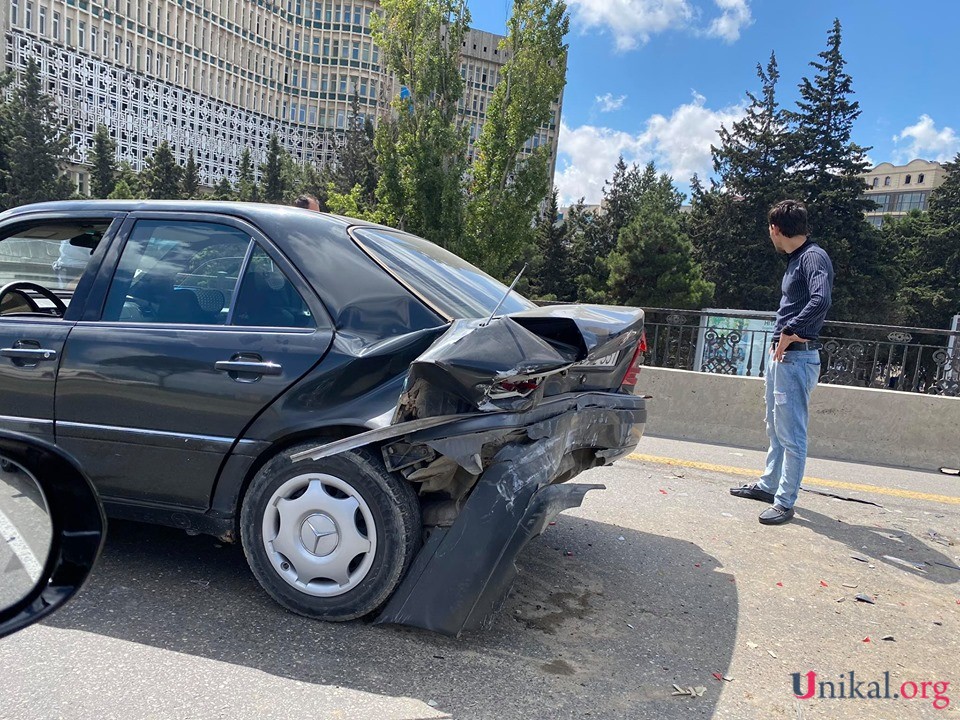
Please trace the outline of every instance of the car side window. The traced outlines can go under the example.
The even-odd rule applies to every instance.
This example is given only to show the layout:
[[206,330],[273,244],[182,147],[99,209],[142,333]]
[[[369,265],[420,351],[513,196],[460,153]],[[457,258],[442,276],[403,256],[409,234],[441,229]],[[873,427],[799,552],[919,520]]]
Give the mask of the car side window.
[[302,297],[285,275],[259,244],[254,249],[240,286],[232,321],[234,325],[291,328],[316,328],[316,321]]
[[123,249],[118,267],[110,287],[102,319],[108,321],[219,325],[226,324],[241,269],[251,241],[250,235],[230,226],[202,222],[141,220],[137,222]]
[[0,288],[12,282],[32,282],[61,295],[66,303],[89,263],[93,252],[109,227],[111,220],[57,222],[47,221],[21,228],[12,234],[0,239]]

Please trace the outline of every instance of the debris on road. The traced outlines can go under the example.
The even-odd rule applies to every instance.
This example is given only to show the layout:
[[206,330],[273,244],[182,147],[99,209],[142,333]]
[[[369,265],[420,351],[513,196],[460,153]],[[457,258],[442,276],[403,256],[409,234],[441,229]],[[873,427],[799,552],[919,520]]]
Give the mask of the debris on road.
[[777,658],[777,654],[773,651],[768,649],[768,651],[767,651],[770,656],[775,659]]
[[875,598],[862,593],[856,595],[855,600],[865,603],[873,605],[877,602]]
[[865,643],[870,643],[871,641],[870,637],[865,637],[862,642]]
[[618,537],[618,541],[625,541],[625,537],[621,535],[621,536]]
[[757,643],[752,642],[748,641],[747,646],[752,649],[756,649],[759,647]]
[[675,696],[702,697],[708,688],[702,686],[682,688],[675,684],[673,685],[674,691],[671,695]]
[[629,623],[624,623],[626,624],[628,628],[632,629],[632,630],[636,628],[631,624]]
[[858,555],[851,555],[850,557],[853,559],[863,563],[869,563],[869,559],[865,557]]
[[893,635],[887,635],[882,638],[883,641],[886,641],[895,642],[895,639]]
[[843,587],[853,589],[855,589],[859,586],[856,584],[846,583],[842,583]]
[[428,700],[427,703],[428,706],[433,707],[437,707],[438,705],[438,703],[436,701],[432,700]]
[[935,530],[933,529],[928,529],[926,533],[927,537],[937,543],[946,546],[950,546],[954,545],[953,541],[952,541]]
[[820,581],[820,586],[825,588],[830,586],[825,582],[826,581],[820,580]]
[[944,474],[956,476],[960,476],[960,469],[944,467],[940,467],[940,472]]
[[844,596],[837,598],[836,602],[841,603],[839,602],[844,602],[846,599]]
[[669,494],[665,490],[661,488],[659,491],[660,493],[665,495]]
[[883,558],[896,564],[916,570],[925,573],[928,571],[923,567],[923,563],[916,563],[897,557],[888,555],[884,555]]

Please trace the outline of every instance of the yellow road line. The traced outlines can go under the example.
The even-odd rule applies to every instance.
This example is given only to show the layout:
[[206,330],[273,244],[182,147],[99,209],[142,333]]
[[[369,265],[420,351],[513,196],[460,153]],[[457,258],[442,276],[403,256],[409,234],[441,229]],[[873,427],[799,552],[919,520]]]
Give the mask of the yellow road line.
[[[806,476],[802,479],[804,484],[808,485],[894,496],[902,498],[960,505],[960,497],[950,496],[877,486],[873,485],[832,480]],[[665,457],[635,453],[627,456],[628,459],[671,466],[696,469],[726,474],[753,477],[758,477],[758,471],[743,468]]]

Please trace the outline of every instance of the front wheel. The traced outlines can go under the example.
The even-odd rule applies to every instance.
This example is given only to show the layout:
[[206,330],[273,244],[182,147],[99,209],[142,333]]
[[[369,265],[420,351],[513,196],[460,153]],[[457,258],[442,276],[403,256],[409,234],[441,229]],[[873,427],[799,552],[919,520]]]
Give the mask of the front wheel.
[[416,493],[409,483],[389,473],[377,456],[366,450],[350,451],[316,461],[306,460],[294,464],[290,458],[297,453],[317,446],[314,442],[283,450],[257,473],[247,492],[241,511],[241,539],[249,566],[267,593],[289,610],[312,618],[334,621],[350,620],[372,613],[382,606],[395,590],[418,549],[421,533],[421,515]]

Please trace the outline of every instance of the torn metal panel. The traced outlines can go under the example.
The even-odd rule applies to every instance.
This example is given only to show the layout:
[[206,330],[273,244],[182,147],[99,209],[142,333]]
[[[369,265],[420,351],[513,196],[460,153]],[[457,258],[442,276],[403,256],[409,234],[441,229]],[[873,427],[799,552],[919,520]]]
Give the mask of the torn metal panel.
[[601,447],[623,455],[634,449],[643,423],[636,423],[643,410],[596,406],[579,409],[574,402],[564,412],[532,425],[526,441],[511,442],[501,447],[479,479],[449,528],[435,528],[402,583],[376,622],[411,625],[451,635],[481,628],[502,603],[516,574],[515,559],[530,539],[539,534],[550,520],[564,509],[580,505],[586,492],[603,486],[557,483],[604,462],[594,450]]

